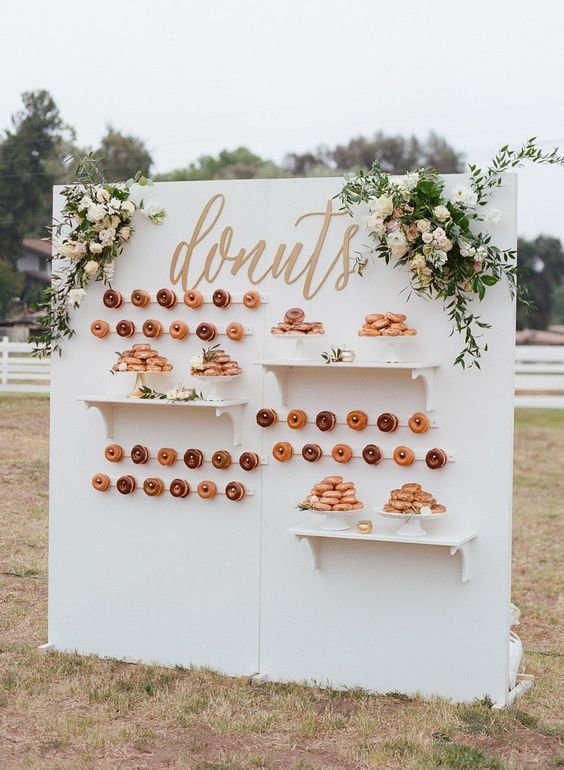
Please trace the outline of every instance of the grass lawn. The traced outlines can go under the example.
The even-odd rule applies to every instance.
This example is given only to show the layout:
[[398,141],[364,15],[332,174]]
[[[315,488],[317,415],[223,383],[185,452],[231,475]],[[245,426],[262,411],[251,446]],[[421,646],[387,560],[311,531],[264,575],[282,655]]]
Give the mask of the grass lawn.
[[229,679],[204,670],[167,669],[70,655],[37,653],[37,646],[46,641],[48,456],[48,399],[39,397],[0,397],[0,770],[137,770],[191,769],[198,770],[250,770],[254,768],[424,770],[498,770],[564,767],[564,757],[560,749],[562,702],[558,700],[564,654],[558,649],[561,600],[558,568],[562,561],[558,519],[564,497],[564,411],[522,410],[516,423],[513,598],[523,612],[520,634],[526,649],[527,671],[536,675],[536,687],[508,713],[492,712],[485,703],[458,706],[439,700],[428,701],[395,694],[376,696],[360,691],[337,692],[292,685],[249,686],[245,680]]

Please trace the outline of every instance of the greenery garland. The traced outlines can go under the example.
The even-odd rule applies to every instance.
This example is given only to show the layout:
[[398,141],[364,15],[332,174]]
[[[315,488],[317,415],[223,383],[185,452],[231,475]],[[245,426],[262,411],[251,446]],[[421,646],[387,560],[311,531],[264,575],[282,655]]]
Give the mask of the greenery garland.
[[519,271],[514,250],[500,250],[492,241],[490,235],[479,231],[479,222],[498,224],[502,214],[496,209],[486,207],[493,192],[502,185],[501,174],[521,166],[526,162],[564,166],[564,157],[558,154],[558,147],[547,153],[538,148],[534,136],[519,148],[502,147],[486,169],[469,164],[470,175],[469,186],[457,185],[447,200],[443,194],[445,182],[435,169],[422,169],[395,180],[375,161],[369,171],[350,175],[338,196],[351,215],[363,207],[367,210],[362,222],[376,244],[368,253],[356,256],[354,270],[362,277],[371,256],[383,258],[388,265],[394,259],[394,266],[406,266],[410,271],[410,289],[418,295],[429,299],[441,299],[454,330],[464,336],[464,347],[455,359],[455,365],[480,367],[479,359],[487,349],[487,344],[481,344],[482,330],[491,327],[469,306],[473,299],[483,300],[489,287],[505,279],[513,297],[518,293],[526,307],[528,303],[524,287],[517,283]]
[[80,161],[77,171],[77,184],[64,187],[62,194],[65,199],[61,220],[53,225],[51,231],[55,252],[54,259],[62,260],[60,268],[52,275],[52,285],[45,290],[37,308],[45,312],[39,322],[42,329],[35,341],[34,355],[42,357],[57,352],[61,353],[63,340],[76,334],[71,325],[71,312],[80,305],[90,280],[100,281],[109,286],[113,278],[116,260],[133,235],[132,218],[136,211],[143,213],[154,223],[160,224],[167,214],[161,205],[144,199],[144,190],[153,183],[138,172],[134,178],[122,183],[110,183],[105,180],[98,166],[100,160],[89,156]]

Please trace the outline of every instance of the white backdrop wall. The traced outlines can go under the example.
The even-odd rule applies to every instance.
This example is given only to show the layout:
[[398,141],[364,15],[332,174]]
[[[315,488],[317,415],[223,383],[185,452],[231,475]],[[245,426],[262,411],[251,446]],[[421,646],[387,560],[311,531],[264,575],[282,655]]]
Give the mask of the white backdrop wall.
[[[168,664],[205,665],[236,676],[258,672],[276,680],[314,680],[335,685],[442,695],[463,701],[488,694],[498,702],[507,692],[513,401],[514,306],[506,286],[495,286],[478,309],[492,325],[481,372],[451,366],[462,341],[453,336],[440,305],[403,293],[407,274],[378,263],[369,265],[364,280],[352,274],[343,290],[341,245],[351,220],[345,215],[331,217],[320,249],[322,214],[342,183],[337,179],[160,183],[155,190],[169,214],[160,228],[138,218],[135,236],[119,261],[113,286],[128,297],[133,289],[175,288],[181,302],[170,311],[154,303],[142,311],[129,304],[112,311],[102,305],[103,286],[94,285],[73,318],[77,333],[52,365],[52,414],[49,641],[59,649]],[[106,463],[103,452],[107,442],[100,414],[76,398],[106,392],[113,387],[108,372],[117,352],[129,345],[114,333],[102,341],[88,331],[95,317],[107,320],[113,328],[124,317],[135,321],[138,331],[146,318],[187,321],[191,334],[182,342],[165,336],[150,342],[174,364],[174,371],[152,384],[161,389],[189,382],[188,361],[203,345],[193,332],[200,321],[240,321],[254,328],[241,342],[219,341],[244,367],[244,376],[230,387],[229,397],[246,397],[241,446],[234,447],[230,420],[209,410],[186,407],[116,406],[112,439],[127,450],[141,442],[155,455],[160,446],[179,450],[177,466],[165,469],[152,458],[146,466]],[[334,472],[356,483],[359,496],[370,509],[385,502],[392,487],[416,480],[448,507],[449,515],[428,525],[429,534],[476,531],[471,548],[471,580],[461,583],[460,555],[438,546],[336,539],[321,542],[320,569],[314,571],[308,546],[286,532],[291,526],[317,525],[316,516],[295,510],[314,482]],[[289,372],[287,408],[281,406],[277,383],[255,361],[281,358],[291,343],[268,333],[290,306],[304,307],[307,319],[324,321],[326,336],[305,340],[311,359],[334,344],[354,348],[360,361],[375,358],[374,340],[357,336],[364,314],[400,310],[419,334],[405,341],[405,361],[439,361],[434,391],[436,427],[418,436],[405,427],[386,435],[374,426],[379,413],[391,410],[405,422],[414,411],[425,411],[424,383],[406,371],[375,371],[331,366]],[[182,283],[171,284],[170,261],[179,241],[189,241],[204,207],[218,193],[226,201],[216,222],[195,246],[185,282],[189,289],[204,269],[209,252],[226,226],[234,228],[219,243],[233,256],[265,240],[264,255],[254,250],[242,266],[214,257],[198,287],[204,294],[223,287],[236,294],[255,287],[269,299],[255,311],[236,304],[223,311],[208,303],[195,312],[182,304]],[[89,479],[96,472],[137,477],[186,478],[194,489],[202,478],[213,478],[221,489],[232,479],[244,482],[254,492],[241,503],[229,503],[223,495],[204,502],[193,492],[185,499],[145,496],[142,490],[128,496],[93,491]],[[305,442],[316,442],[328,451],[336,443],[348,443],[357,451],[370,442],[380,446],[388,458],[396,445],[405,444],[420,453],[438,445],[456,458],[440,471],[430,471],[423,461],[402,469],[390,459],[371,467],[358,458],[343,466],[326,457],[314,464],[304,461],[299,451]],[[254,415],[260,407],[275,407],[283,418],[288,408],[303,408],[312,420],[319,410],[333,410],[341,419],[352,409],[366,410],[371,425],[361,433],[342,425],[325,434],[309,423],[302,431],[290,430],[283,419],[270,429],[258,428]],[[220,472],[207,463],[196,472],[186,469],[181,456],[188,447],[229,450],[236,461],[242,450],[254,450],[270,460],[257,471],[245,474],[236,463]],[[505,215],[493,234],[500,247],[515,246],[516,177],[507,174],[493,204]],[[281,243],[288,256],[297,241],[304,245],[292,271],[274,277],[270,268]],[[279,439],[292,442],[296,455],[285,464],[273,460],[270,449]],[[311,298],[304,297],[308,261],[317,246],[319,254],[310,285]],[[362,251],[369,237],[362,230],[352,236],[351,252]],[[361,517],[373,518],[376,531],[390,532],[388,523],[368,510]],[[461,180],[447,176],[447,189]],[[219,199],[205,221],[210,224]],[[132,342],[147,341],[138,333]]]

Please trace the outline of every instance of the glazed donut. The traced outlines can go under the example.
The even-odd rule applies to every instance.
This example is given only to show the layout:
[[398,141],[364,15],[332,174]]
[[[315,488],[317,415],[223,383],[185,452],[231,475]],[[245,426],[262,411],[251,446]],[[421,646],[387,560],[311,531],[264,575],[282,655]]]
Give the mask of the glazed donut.
[[320,446],[316,444],[312,443],[308,443],[303,446],[302,451],[302,455],[305,460],[309,462],[315,462],[319,460],[323,456],[323,452]]
[[196,309],[202,306],[204,300],[203,296],[201,292],[195,289],[191,289],[184,293],[184,302],[189,308]]
[[231,297],[230,293],[226,290],[222,289],[216,289],[213,293],[212,297],[212,301],[215,306],[219,308],[225,309],[230,305],[231,301]]
[[134,289],[131,294],[131,303],[135,306],[140,308],[144,308],[148,306],[151,302],[151,298],[150,294],[146,291],[141,289]]
[[205,480],[200,482],[197,487],[197,492],[200,497],[204,499],[209,499],[214,497],[217,492],[217,488],[214,482],[209,480]]
[[274,458],[281,462],[284,462],[290,459],[293,455],[293,449],[292,445],[288,442],[282,441],[274,445],[272,452]]
[[190,486],[188,482],[182,479],[177,479],[173,480],[170,484],[169,489],[170,493],[173,497],[182,498],[186,497],[190,491]]
[[353,456],[353,452],[352,448],[348,445],[344,444],[338,444],[333,447],[332,452],[332,456],[335,461],[342,463],[347,463],[351,460]]
[[394,448],[393,457],[394,461],[399,465],[404,467],[409,466],[414,462],[415,458],[414,452],[409,447],[403,446],[398,446],[395,450]]
[[333,430],[336,424],[336,417],[334,413],[329,411],[322,411],[317,414],[316,419],[316,425],[319,430],[324,431],[329,431]]
[[110,484],[110,478],[106,474],[100,473],[96,473],[92,478],[92,486],[98,491],[105,491],[109,488]]
[[253,309],[257,307],[261,304],[261,298],[259,293],[253,290],[246,292],[243,296],[243,302],[244,306],[248,308]]
[[242,469],[246,471],[252,471],[256,469],[260,464],[260,459],[258,454],[254,452],[246,451],[241,454],[239,460],[239,464]]
[[378,465],[383,458],[382,450],[377,446],[373,444],[367,444],[362,451],[362,456],[365,462],[370,465]]
[[377,420],[377,426],[381,432],[392,432],[396,430],[398,426],[398,420],[397,416],[391,413],[382,413]]
[[160,464],[164,466],[171,466],[176,462],[177,458],[177,453],[175,449],[171,448],[162,448],[158,450],[157,459]]
[[126,475],[119,478],[116,483],[116,489],[122,494],[129,494],[135,491],[136,487],[136,482],[134,478],[130,475]]
[[104,455],[107,460],[111,462],[117,462],[121,461],[124,455],[124,450],[120,445],[116,444],[111,444],[106,447],[104,451]]
[[177,304],[177,297],[175,292],[171,289],[163,288],[158,291],[156,295],[156,299],[159,305],[165,308],[169,309],[173,307]]
[[202,452],[198,449],[191,448],[185,451],[183,459],[186,465],[189,469],[194,470],[198,468],[202,465],[203,461],[203,456]]
[[305,319],[305,315],[304,311],[300,308],[291,308],[285,312],[285,319],[290,323],[301,323]]
[[231,322],[226,328],[226,334],[228,338],[232,340],[237,341],[241,340],[245,335],[245,331],[243,325],[237,322]]
[[183,339],[188,335],[189,331],[187,324],[182,321],[173,321],[169,327],[169,331],[171,338],[176,339]]
[[133,336],[135,333],[135,325],[132,321],[128,320],[120,320],[116,326],[116,331],[119,336],[128,338]]
[[350,411],[347,415],[346,420],[348,427],[354,430],[359,431],[364,430],[368,423],[368,416],[364,411],[358,410],[356,411]]
[[294,409],[289,412],[287,416],[287,423],[290,428],[295,429],[302,429],[306,425],[307,421],[307,417],[306,413],[302,410],[298,409]]
[[136,464],[144,464],[148,461],[150,456],[149,451],[145,446],[137,444],[132,447],[131,452],[131,460]]
[[90,329],[93,335],[99,338],[103,338],[107,337],[110,332],[109,324],[105,321],[101,320],[96,320],[91,323]]
[[204,341],[211,341],[216,338],[217,333],[217,329],[214,324],[205,322],[199,324],[196,329],[196,333],[199,338]]
[[225,469],[229,467],[232,463],[232,458],[230,453],[226,450],[217,450],[212,456],[212,465],[217,469]]
[[163,329],[161,324],[158,320],[152,319],[147,319],[143,324],[142,330],[144,335],[149,338],[157,338],[161,336]]
[[234,501],[239,501],[243,499],[246,495],[246,490],[245,486],[241,483],[236,481],[232,481],[226,486],[225,491],[226,496],[229,500]]
[[409,418],[408,425],[411,431],[415,433],[423,433],[427,431],[430,427],[430,423],[429,419],[425,414],[420,412],[416,412]]
[[261,427],[266,428],[271,426],[278,421],[278,416],[275,410],[270,408],[263,408],[257,412],[256,419],[257,424]]
[[164,485],[163,481],[159,478],[155,477],[151,477],[146,479],[143,483],[143,489],[145,493],[149,496],[157,496],[161,495],[164,490]]
[[105,291],[103,298],[103,304],[108,308],[112,309],[116,309],[120,307],[123,303],[123,297],[119,291],[111,289]]
[[448,461],[448,457],[445,451],[439,448],[433,448],[427,452],[425,459],[426,464],[429,468],[433,470],[442,468],[446,465]]

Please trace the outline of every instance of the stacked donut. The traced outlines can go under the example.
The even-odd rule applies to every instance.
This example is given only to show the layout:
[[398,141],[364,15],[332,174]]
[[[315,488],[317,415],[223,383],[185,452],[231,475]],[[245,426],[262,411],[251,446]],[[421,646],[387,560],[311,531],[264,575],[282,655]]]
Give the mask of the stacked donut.
[[319,511],[349,511],[364,509],[364,504],[357,499],[354,482],[344,482],[342,476],[327,476],[318,483],[314,485],[310,493],[303,503],[304,507]]
[[423,490],[420,484],[416,483],[406,483],[399,489],[392,489],[390,495],[388,502],[382,507],[385,512],[409,514],[418,514],[422,512],[429,512],[425,509],[428,509],[433,513],[446,513],[446,507],[438,503],[431,493]]
[[409,328],[406,323],[407,316],[402,313],[387,312],[383,314],[377,313],[367,315],[361,328],[358,332],[359,336],[415,336],[418,332],[413,328]]
[[195,376],[203,376],[207,377],[220,376],[233,376],[242,374],[242,369],[237,361],[233,360],[223,349],[212,349],[204,352],[202,359],[202,363],[197,366],[191,365],[191,374]]
[[121,353],[111,369],[116,372],[130,371],[143,372],[165,372],[172,371],[173,367],[164,356],[160,356],[158,352],[152,349],[150,343],[134,344],[132,348]]
[[273,335],[295,334],[299,335],[314,334],[320,335],[325,333],[322,322],[305,322],[305,312],[300,308],[291,308],[285,312],[283,320],[274,327],[270,328]]

